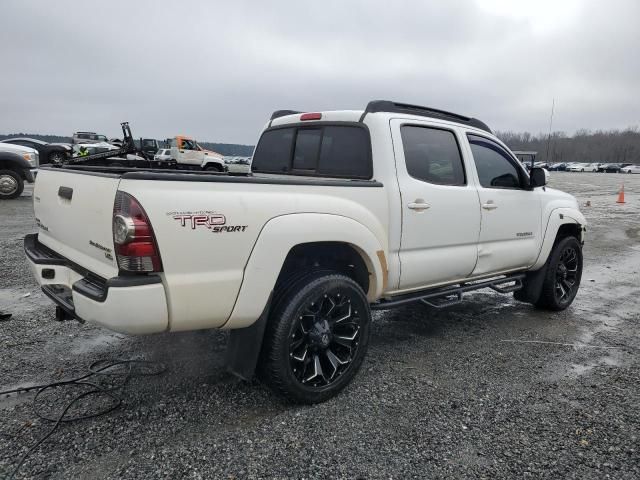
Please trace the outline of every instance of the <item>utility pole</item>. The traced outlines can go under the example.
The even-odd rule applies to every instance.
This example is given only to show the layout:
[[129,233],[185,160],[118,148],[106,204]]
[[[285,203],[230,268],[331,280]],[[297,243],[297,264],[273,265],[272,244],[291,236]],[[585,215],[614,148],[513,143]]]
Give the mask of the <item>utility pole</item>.
[[549,129],[547,145],[546,154],[546,162],[550,164],[551,160],[549,157],[549,153],[551,137],[552,125],[554,113],[555,102],[555,98],[553,98],[549,125]]

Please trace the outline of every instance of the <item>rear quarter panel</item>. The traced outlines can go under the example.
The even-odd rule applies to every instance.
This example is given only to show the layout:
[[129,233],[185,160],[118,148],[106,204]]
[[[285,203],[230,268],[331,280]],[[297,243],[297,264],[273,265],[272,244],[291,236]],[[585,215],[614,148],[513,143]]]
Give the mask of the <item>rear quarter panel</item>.
[[[164,279],[168,298],[170,331],[220,327],[227,322],[234,307],[242,283],[245,268],[263,228],[271,219],[285,215],[304,213],[332,214],[350,218],[366,226],[378,240],[382,249],[387,250],[386,234],[388,214],[388,206],[383,187],[357,187],[207,182],[123,180],[119,188],[138,199],[149,217],[156,235],[164,269]],[[286,240],[294,227],[269,233],[281,236],[282,242],[276,240],[273,255],[284,260]],[[320,218],[310,230],[322,231],[323,225]],[[252,299],[262,311],[266,298]],[[314,241],[314,235],[310,234],[306,236],[308,242]],[[308,224],[300,227],[309,230]]]

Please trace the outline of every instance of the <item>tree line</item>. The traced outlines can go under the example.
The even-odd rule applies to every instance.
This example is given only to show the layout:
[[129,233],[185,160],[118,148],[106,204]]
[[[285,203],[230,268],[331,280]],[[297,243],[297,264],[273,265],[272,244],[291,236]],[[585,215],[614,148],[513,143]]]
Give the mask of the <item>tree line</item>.
[[600,130],[592,131],[584,129],[576,131],[574,135],[569,136],[563,132],[554,132],[550,135],[546,134],[533,135],[527,132],[520,133],[508,131],[504,132],[496,132],[497,136],[513,150],[535,151],[539,152],[535,160],[549,163],[562,162],[609,163],[633,163],[640,164],[640,130],[638,126],[620,130]]

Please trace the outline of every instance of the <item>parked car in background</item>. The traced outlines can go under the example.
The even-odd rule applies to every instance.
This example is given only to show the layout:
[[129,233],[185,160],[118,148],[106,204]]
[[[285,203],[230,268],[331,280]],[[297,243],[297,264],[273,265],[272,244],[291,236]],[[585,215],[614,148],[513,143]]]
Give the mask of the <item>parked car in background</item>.
[[587,166],[587,164],[581,163],[572,163],[567,169],[567,171],[576,172],[584,172]]
[[565,171],[566,169],[566,163],[554,163],[550,165],[549,164],[548,170],[551,171]]
[[61,143],[49,143],[36,139],[24,137],[16,137],[0,141],[3,143],[25,146],[37,150],[39,155],[39,161],[41,165],[50,163],[57,164],[62,163],[72,155],[72,148],[70,145]]
[[153,157],[155,161],[163,161],[170,160],[171,158],[171,150],[167,148],[165,148],[157,151],[157,152]]
[[82,156],[84,151],[89,155],[96,153],[100,153],[111,150],[118,150],[119,148],[109,143],[103,142],[98,143],[78,144],[73,145],[73,157]]
[[588,163],[590,164],[586,164],[585,169],[586,172],[597,172],[600,164],[598,163]]
[[24,181],[31,183],[34,181],[34,173],[39,165],[39,155],[37,150],[29,147],[7,143],[0,142],[0,200],[5,199],[12,199],[20,196],[24,189]]
[[72,137],[72,144],[84,144],[95,143],[108,142],[108,138],[104,135],[100,135],[93,132],[75,132]]
[[612,173],[619,173],[621,168],[621,164],[617,163],[607,163],[599,166],[597,171],[599,172]]
[[636,164],[637,165],[629,165],[625,166],[620,169],[620,173],[635,174],[640,174],[640,165]]

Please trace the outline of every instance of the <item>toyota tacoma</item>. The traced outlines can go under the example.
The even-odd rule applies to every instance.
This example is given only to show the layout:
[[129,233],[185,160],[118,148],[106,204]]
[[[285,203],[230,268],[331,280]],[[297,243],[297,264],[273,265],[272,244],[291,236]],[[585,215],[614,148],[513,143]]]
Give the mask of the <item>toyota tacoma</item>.
[[331,398],[353,379],[365,358],[370,336],[371,312],[419,301],[440,309],[461,301],[465,292],[485,288],[514,295],[517,300],[550,310],[565,310],[575,298],[581,280],[586,222],[574,197],[546,186],[546,173],[538,167],[528,172],[483,121],[436,109],[386,101],[373,101],[363,110],[311,112],[276,111],[257,142],[250,173],[242,175],[90,166],[41,167],[34,189],[34,207],[38,232],[25,237],[25,252],[37,281],[56,304],[58,318],[92,322],[122,333],[143,334],[217,328],[230,330],[227,358],[229,370],[245,379],[257,372],[272,388],[294,402],[313,403]]

